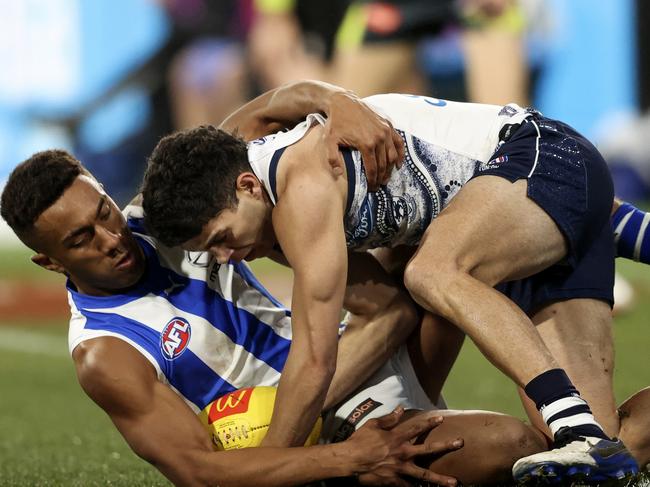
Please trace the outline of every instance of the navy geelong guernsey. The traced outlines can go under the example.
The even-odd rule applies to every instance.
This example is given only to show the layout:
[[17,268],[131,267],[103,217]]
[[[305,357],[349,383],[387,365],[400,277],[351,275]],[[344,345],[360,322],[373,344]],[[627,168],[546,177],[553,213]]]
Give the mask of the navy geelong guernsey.
[[[363,250],[376,247],[418,244],[429,224],[478,170],[490,166],[490,158],[500,144],[499,134],[505,125],[520,123],[531,114],[515,104],[503,106],[455,102],[420,96],[396,94],[370,96],[364,100],[372,109],[389,120],[401,135],[405,146],[405,164],[399,169],[394,169],[387,184],[375,192],[369,192],[360,154],[357,150],[343,150],[348,182],[347,204],[344,225],[348,249]],[[300,140],[313,125],[326,123],[321,114],[312,114],[291,130],[258,139],[248,144],[248,158],[254,172],[264,185],[273,203],[277,203],[276,183],[278,166],[285,148]]]

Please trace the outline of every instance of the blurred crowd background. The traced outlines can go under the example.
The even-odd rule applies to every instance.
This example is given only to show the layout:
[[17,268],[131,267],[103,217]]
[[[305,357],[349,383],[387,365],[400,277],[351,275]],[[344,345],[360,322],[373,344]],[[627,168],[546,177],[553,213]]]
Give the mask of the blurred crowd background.
[[[409,92],[459,100],[501,104],[512,101],[536,107],[546,115],[567,121],[596,142],[612,165],[619,196],[633,200],[648,199],[650,184],[650,117],[649,35],[650,7],[645,0],[400,0],[391,1],[345,0],[0,0],[0,188],[13,167],[35,151],[56,147],[69,149],[93,171],[121,205],[135,193],[148,154],[161,136],[173,130],[203,123],[218,124],[226,115],[262,91],[301,78],[321,79],[347,87],[362,96],[383,92]],[[0,228],[0,240],[8,241],[9,230]]]

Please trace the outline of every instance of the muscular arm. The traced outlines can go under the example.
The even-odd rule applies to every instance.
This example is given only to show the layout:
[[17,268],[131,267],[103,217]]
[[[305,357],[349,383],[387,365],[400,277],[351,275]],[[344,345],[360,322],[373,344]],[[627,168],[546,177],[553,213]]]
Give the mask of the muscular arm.
[[403,344],[417,325],[419,318],[414,304],[408,295],[383,269],[374,257],[366,252],[348,254],[348,279],[343,306],[348,311],[346,330],[339,342],[336,371],[326,398],[324,409],[328,409],[341,401],[352,392],[393,355],[399,346]]
[[259,96],[243,106],[226,118],[219,127],[225,131],[236,132],[246,140],[252,140],[294,125],[305,118],[310,113],[328,114],[332,102],[332,98],[336,96],[352,96],[342,88],[320,81],[305,80],[281,86]]
[[[350,394],[392,356],[398,347],[406,341],[418,323],[419,317],[414,303],[406,292],[383,268],[374,256],[367,252],[354,253],[350,252],[348,256],[347,284],[342,307],[347,311],[345,332],[339,341],[335,373],[328,391],[323,410],[326,410],[339,403]],[[268,257],[281,265],[289,266],[285,256],[280,252],[274,250]]]
[[[273,224],[278,241],[294,273],[292,304],[292,343],[279,386],[272,422],[264,444],[276,446],[295,446],[303,443],[322,408],[336,365],[339,319],[346,285],[347,257],[343,225],[345,198],[324,161],[302,164],[301,159],[305,153],[313,153],[313,147],[310,143],[300,148],[292,147],[286,151],[282,160],[284,165],[283,176],[278,179],[278,203],[273,212]],[[311,143],[317,137],[312,132]]]
[[354,147],[361,152],[370,189],[387,180],[394,165],[400,165],[404,157],[404,149],[402,139],[389,122],[375,113],[353,93],[337,86],[322,82],[306,80],[288,84],[265,93],[246,104],[227,118],[220,126],[224,131],[236,132],[246,140],[252,140],[295,125],[309,114],[318,112],[327,116],[328,120],[323,131],[324,149],[327,155],[327,159],[335,174],[340,175],[343,171],[344,163],[338,146]]
[[287,485],[330,476],[339,470],[333,457],[330,466],[312,464],[308,472],[301,462],[316,462],[317,452],[306,448],[299,450],[263,449],[242,451],[214,452],[208,436],[196,416],[170,388],[158,381],[153,367],[131,346],[116,338],[100,338],[83,343],[76,348],[73,355],[80,383],[86,392],[108,415],[134,451],[141,457],[151,463],[176,485],[214,485],[227,486],[252,485]]
[[[391,424],[375,423],[346,442],[340,444],[288,449],[266,448],[214,452],[208,435],[193,412],[170,388],[158,381],[153,367],[134,348],[117,338],[103,337],[84,342],[75,348],[73,355],[79,381],[85,391],[108,415],[134,451],[157,468],[176,485],[199,486],[281,486],[301,484],[335,476],[351,475],[356,472],[368,472],[385,465],[398,465],[393,470],[394,476],[405,473],[434,481],[441,477],[417,467],[410,460],[413,456],[453,448],[448,444],[427,445],[415,451],[407,440],[436,425],[432,418],[407,425],[394,426],[398,418],[386,420]],[[375,454],[383,449],[382,455]]]

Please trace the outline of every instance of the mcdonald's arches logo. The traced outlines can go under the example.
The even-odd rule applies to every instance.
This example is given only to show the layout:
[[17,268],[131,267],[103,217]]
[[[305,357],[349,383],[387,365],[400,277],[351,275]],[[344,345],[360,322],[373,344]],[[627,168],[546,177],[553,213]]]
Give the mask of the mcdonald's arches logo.
[[250,399],[254,388],[250,387],[237,390],[227,394],[214,401],[211,405],[208,414],[208,424],[211,424],[224,417],[235,414],[244,413],[248,411]]

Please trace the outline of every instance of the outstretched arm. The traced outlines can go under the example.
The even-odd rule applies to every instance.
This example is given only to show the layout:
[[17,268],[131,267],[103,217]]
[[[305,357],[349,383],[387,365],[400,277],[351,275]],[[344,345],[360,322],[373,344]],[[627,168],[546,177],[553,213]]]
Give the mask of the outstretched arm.
[[89,396],[104,409],[134,451],[157,468],[176,485],[198,486],[219,485],[223,487],[255,485],[262,486],[281,486],[302,484],[335,476],[347,476],[389,466],[396,482],[401,474],[434,481],[450,479],[415,466],[412,462],[414,456],[454,449],[451,442],[426,444],[418,447],[412,446],[409,440],[440,423],[432,416],[394,426],[399,414],[375,422],[361,429],[347,441],[339,444],[290,449],[264,448],[213,452],[209,437],[196,416],[170,388],[158,381],[153,367],[139,352],[122,340],[111,337],[101,337],[84,342],[75,348],[73,355],[80,384]]
[[236,132],[246,140],[252,140],[295,125],[309,114],[318,112],[328,117],[323,135],[329,164],[334,168],[336,174],[343,173],[344,163],[338,146],[354,147],[360,151],[363,159],[367,177],[371,190],[387,180],[393,167],[402,163],[404,156],[403,142],[388,120],[381,117],[374,112],[353,93],[337,86],[318,81],[307,80],[285,85],[261,95],[245,105],[228,117],[220,126],[224,131]]

